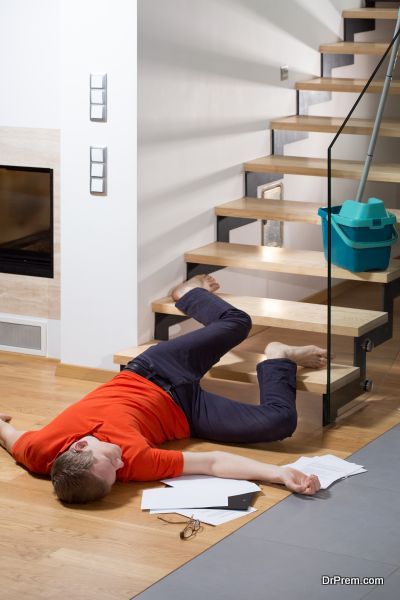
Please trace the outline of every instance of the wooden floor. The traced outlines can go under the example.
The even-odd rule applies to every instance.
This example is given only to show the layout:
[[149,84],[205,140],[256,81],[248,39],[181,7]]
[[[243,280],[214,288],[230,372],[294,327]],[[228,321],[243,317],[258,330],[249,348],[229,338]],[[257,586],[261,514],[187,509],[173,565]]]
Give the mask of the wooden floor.
[[[52,495],[50,482],[46,478],[34,477],[16,465],[6,451],[0,452],[0,502],[1,524],[0,597],[9,600],[24,598],[53,600],[58,597],[67,597],[72,600],[117,600],[128,599],[211,546],[290,494],[280,486],[262,484],[263,492],[255,502],[258,513],[219,527],[205,526],[202,532],[189,541],[181,541],[178,536],[180,526],[164,524],[154,516],[140,510],[141,489],[161,484],[117,484],[109,498],[87,507],[63,508]],[[218,448],[277,464],[283,464],[300,456],[331,452],[344,458],[400,422],[398,391],[400,380],[399,333],[399,308],[398,304],[395,326],[396,337],[369,354],[369,375],[375,380],[375,391],[367,397],[362,410],[323,430],[320,425],[321,415],[321,397],[299,394],[298,407],[300,417],[298,429],[291,439],[272,444],[256,444],[245,447],[207,443],[200,440],[185,440],[164,445],[185,450],[209,450]],[[23,429],[40,427],[65,407],[96,387],[97,383],[54,376],[57,362],[20,355],[0,353],[0,410],[13,413],[15,426]],[[324,342],[324,335],[269,329],[245,341],[242,348],[262,350],[268,339],[279,339],[293,343]],[[204,380],[204,387],[242,401],[257,402],[258,392],[255,386],[248,384],[230,384],[216,380]],[[376,286],[361,283],[353,293],[353,306],[377,309]],[[337,338],[334,349],[341,360],[350,360],[351,342]]]

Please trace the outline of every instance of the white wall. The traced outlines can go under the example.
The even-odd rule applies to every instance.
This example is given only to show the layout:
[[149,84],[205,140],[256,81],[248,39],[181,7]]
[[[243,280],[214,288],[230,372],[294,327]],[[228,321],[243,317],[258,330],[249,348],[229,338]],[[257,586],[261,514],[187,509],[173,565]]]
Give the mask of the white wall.
[[[139,165],[138,175],[139,255],[139,289],[140,341],[146,341],[153,336],[153,318],[149,308],[150,301],[165,295],[185,276],[184,252],[214,241],[216,237],[213,207],[242,196],[244,191],[243,162],[270,153],[269,120],[296,113],[295,81],[319,75],[320,63],[319,44],[340,40],[342,33],[341,9],[360,6],[360,1],[350,0],[194,0],[138,0],[138,69]],[[298,278],[231,269],[216,272],[225,292],[287,298],[301,298],[326,284],[317,278]],[[326,181],[318,178],[285,177],[287,199],[315,201],[320,206],[326,202]],[[286,228],[284,245],[319,249],[321,245],[319,227],[293,225]],[[327,142],[311,138],[287,147],[287,153],[325,156]],[[231,233],[231,242],[259,243],[259,223]],[[289,81],[280,82],[279,66],[289,64]],[[325,114],[337,114],[344,106],[325,107]]]
[[[61,56],[60,71],[61,93],[61,199],[61,235],[62,243],[61,268],[61,359],[64,363],[102,368],[112,368],[112,353],[136,343],[137,308],[136,237],[137,222],[136,211],[136,6],[129,0],[84,0],[61,0],[60,33]],[[90,196],[89,191],[89,145],[104,145],[108,147],[108,193],[106,197]],[[104,73],[108,74],[108,123],[97,123],[89,121],[89,73]]]
[[[104,368],[117,368],[112,365],[112,353],[136,343],[137,306],[136,251],[136,5],[131,0],[87,0],[80,2],[73,0],[1,0],[0,5],[0,125],[15,129],[17,138],[19,128],[61,128],[61,342],[57,323],[49,320],[49,347],[51,356],[60,357],[64,363]],[[107,124],[96,124],[89,121],[89,73],[108,72],[109,115]],[[108,196],[98,197],[89,195],[89,148],[91,144],[108,145]]]
[[[55,169],[55,205],[58,201],[59,147],[57,141],[60,122],[59,89],[59,57],[58,34],[59,2],[54,0],[1,0],[0,5],[0,127],[7,128],[7,135],[2,129],[2,164],[16,164],[30,166],[44,166]],[[41,278],[2,274],[0,287],[7,286],[1,293],[1,314],[10,313],[20,316],[33,317],[58,313],[59,303],[59,283],[56,278],[50,282]],[[49,357],[60,358],[60,335],[58,318],[47,318],[48,332],[47,348]],[[32,298],[34,309],[28,314],[22,314],[22,307],[29,305]],[[15,297],[15,304],[7,302],[8,297]],[[35,309],[35,302],[40,305],[40,310]],[[33,294],[31,299],[26,295]]]
[[0,125],[12,127],[59,128],[59,104],[58,81],[59,72],[58,41],[58,14],[59,4],[58,0],[0,0],[0,68],[1,82],[0,105]]

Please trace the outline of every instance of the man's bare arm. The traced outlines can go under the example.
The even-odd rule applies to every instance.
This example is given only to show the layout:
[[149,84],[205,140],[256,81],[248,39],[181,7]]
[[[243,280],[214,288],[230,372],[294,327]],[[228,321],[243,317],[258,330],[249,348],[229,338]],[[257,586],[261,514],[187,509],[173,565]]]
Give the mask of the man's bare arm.
[[184,467],[183,474],[203,474],[226,478],[258,480],[273,483],[283,484],[292,491],[308,495],[312,495],[321,488],[318,478],[314,475],[308,476],[295,469],[287,467],[282,467],[265,463],[234,454],[225,452],[216,451],[203,453],[193,452],[183,452],[184,462]]
[[14,428],[9,422],[12,417],[3,413],[0,413],[0,445],[4,447],[7,451],[11,453],[11,449],[13,445],[25,431],[21,431]]

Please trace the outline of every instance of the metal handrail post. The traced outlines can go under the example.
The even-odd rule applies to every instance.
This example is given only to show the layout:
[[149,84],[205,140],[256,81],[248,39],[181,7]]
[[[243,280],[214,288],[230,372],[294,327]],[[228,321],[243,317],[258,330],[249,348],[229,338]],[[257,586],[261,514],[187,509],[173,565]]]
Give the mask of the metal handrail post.
[[361,202],[364,192],[376,144],[383,115],[384,109],[388,94],[400,44],[400,37],[399,33],[400,27],[400,7],[398,13],[394,37],[397,37],[392,47],[386,75],[382,92],[379,103],[367,154],[357,192],[356,199],[357,202]]

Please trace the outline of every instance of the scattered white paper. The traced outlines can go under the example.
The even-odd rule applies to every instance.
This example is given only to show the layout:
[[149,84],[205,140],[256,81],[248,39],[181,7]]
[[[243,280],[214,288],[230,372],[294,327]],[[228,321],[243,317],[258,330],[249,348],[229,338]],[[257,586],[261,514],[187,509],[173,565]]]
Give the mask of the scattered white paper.
[[237,495],[252,492],[260,491],[261,489],[257,484],[244,480],[222,478],[204,475],[186,475],[175,478],[160,480],[164,483],[177,489],[191,489],[196,490],[200,489],[204,491],[209,489],[211,493],[215,490],[222,490],[229,496]]
[[150,510],[150,514],[167,513],[173,512],[190,518],[193,514],[193,518],[205,523],[216,526],[247,515],[258,510],[253,507],[249,507],[246,511],[240,510],[206,509],[195,509],[191,510],[177,509],[173,511],[169,510],[164,510],[160,511],[156,510]]
[[182,487],[178,489],[171,488],[161,489],[149,489],[143,491],[141,509],[159,509],[174,508],[178,506],[181,508],[201,508],[211,506],[228,506],[228,495],[222,490],[211,491],[198,489],[194,490]]
[[365,468],[358,464],[349,462],[333,455],[323,455],[325,456],[304,457],[300,457],[296,462],[282,466],[292,467],[299,470],[308,475],[313,474],[317,475],[321,485],[321,489],[326,489],[333,483],[338,480],[353,475],[366,472]]
[[162,489],[158,488],[143,491],[141,509],[150,509],[151,514],[172,512],[186,516],[196,515],[195,518],[212,525],[217,525],[243,516],[257,510],[251,507],[247,510],[235,510],[206,507],[228,507],[228,497],[261,491],[260,487],[255,483],[244,480],[230,479],[201,475],[184,475],[180,477],[161,480],[170,487]]

